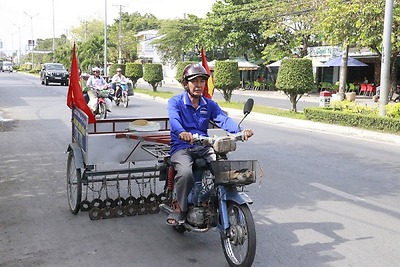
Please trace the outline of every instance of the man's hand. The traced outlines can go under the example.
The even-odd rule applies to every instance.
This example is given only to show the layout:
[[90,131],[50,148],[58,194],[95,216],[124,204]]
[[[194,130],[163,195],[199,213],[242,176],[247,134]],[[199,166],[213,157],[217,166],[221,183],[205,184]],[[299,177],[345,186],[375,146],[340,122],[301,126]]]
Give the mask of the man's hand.
[[242,131],[243,135],[243,139],[246,140],[247,140],[252,136],[253,136],[254,133],[253,132],[251,129],[246,129]]
[[192,133],[188,132],[182,132],[179,134],[179,138],[184,141],[188,142],[192,144],[193,142],[193,137]]

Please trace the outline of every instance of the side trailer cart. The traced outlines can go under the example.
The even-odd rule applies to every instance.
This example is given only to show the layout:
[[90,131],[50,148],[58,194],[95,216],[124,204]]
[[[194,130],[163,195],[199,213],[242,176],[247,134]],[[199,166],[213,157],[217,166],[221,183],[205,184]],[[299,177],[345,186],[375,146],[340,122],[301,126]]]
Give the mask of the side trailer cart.
[[166,174],[165,162],[169,155],[169,149],[170,135],[168,118],[146,118],[112,119],[100,120],[93,124],[88,124],[88,117],[80,109],[74,108],[72,112],[72,140],[67,149],[67,191],[70,210],[74,215],[81,211],[89,211],[89,217],[93,220],[122,216],[129,216],[140,214],[159,213],[159,206],[164,200],[163,189],[158,187],[156,181],[165,180]]

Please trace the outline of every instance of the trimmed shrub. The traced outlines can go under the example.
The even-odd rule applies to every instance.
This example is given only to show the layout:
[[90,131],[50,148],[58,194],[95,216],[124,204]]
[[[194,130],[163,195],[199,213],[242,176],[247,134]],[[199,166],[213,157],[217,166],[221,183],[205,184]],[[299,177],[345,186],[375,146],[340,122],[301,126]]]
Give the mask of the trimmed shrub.
[[216,61],[213,75],[214,79],[214,85],[217,90],[221,92],[226,102],[230,102],[233,90],[240,87],[240,74],[238,66],[238,62],[234,61]]
[[316,89],[316,85],[314,81],[312,66],[312,62],[310,59],[296,58],[290,58],[288,59],[282,59],[281,65],[279,69],[276,83],[276,87],[281,90],[287,95],[291,102],[293,111],[297,112],[297,103],[304,93],[311,91]]
[[136,87],[137,80],[143,77],[143,65],[140,63],[127,63],[126,66],[125,76],[131,79],[133,84],[133,88],[137,88]]
[[181,83],[183,81],[181,81],[184,68],[188,65],[193,63],[197,63],[199,62],[189,61],[180,61],[179,63],[178,61],[176,67],[177,71],[176,69],[175,79],[179,82]]
[[108,76],[111,77],[115,74],[116,74],[116,70],[117,68],[121,68],[122,70],[122,74],[125,75],[125,71],[126,67],[125,64],[113,64],[112,66],[111,64],[109,71]]
[[147,82],[152,86],[154,92],[158,91],[157,90],[158,85],[163,79],[163,74],[162,65],[157,63],[145,63],[144,66],[144,74],[143,79]]

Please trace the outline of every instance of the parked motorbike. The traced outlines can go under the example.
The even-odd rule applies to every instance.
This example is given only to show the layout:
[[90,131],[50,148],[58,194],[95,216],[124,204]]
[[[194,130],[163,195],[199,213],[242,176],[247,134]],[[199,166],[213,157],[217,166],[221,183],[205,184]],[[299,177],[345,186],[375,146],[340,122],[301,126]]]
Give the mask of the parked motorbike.
[[118,107],[121,102],[126,109],[128,107],[129,99],[128,94],[127,87],[126,83],[123,83],[117,82],[116,85],[115,95],[114,100],[116,105],[117,105]]
[[[182,224],[171,226],[177,231],[181,233],[188,231],[203,233],[215,227],[219,229],[221,241],[225,257],[230,266],[243,267],[252,265],[256,251],[256,234],[254,222],[251,212],[248,206],[252,201],[248,195],[239,189],[256,181],[256,168],[257,160],[229,160],[226,154],[236,150],[236,141],[244,141],[241,133],[224,136],[207,137],[194,135],[195,142],[205,145],[212,146],[217,157],[215,162],[207,163],[204,158],[196,159],[193,165],[193,171],[195,183],[188,197],[188,211],[186,217],[186,221]],[[176,208],[174,185],[174,170],[167,159],[166,183],[164,192],[166,200],[159,208],[167,213],[173,212]],[[244,116],[240,122],[251,112],[254,102],[252,98],[246,102],[244,109]]]

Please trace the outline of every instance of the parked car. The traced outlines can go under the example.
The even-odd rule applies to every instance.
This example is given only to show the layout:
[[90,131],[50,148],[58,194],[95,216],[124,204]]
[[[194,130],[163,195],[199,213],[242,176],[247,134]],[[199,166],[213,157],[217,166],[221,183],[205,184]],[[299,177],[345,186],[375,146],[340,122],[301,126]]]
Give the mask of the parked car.
[[66,85],[66,87],[69,83],[69,73],[68,71],[62,64],[58,63],[44,63],[42,67],[40,74],[41,84],[49,85],[49,83],[59,83],[62,85]]
[[12,62],[8,61],[1,61],[0,64],[0,70],[3,72],[7,71],[9,72],[13,72],[13,66]]

